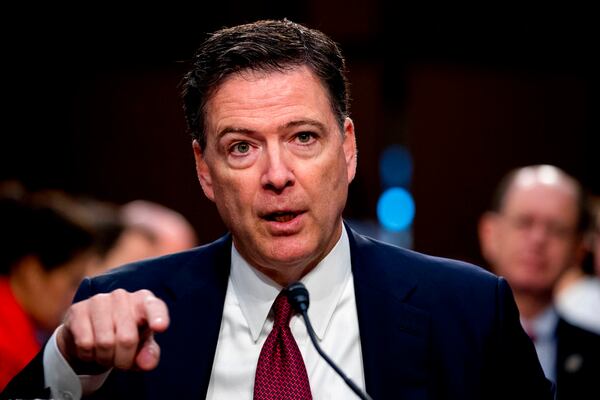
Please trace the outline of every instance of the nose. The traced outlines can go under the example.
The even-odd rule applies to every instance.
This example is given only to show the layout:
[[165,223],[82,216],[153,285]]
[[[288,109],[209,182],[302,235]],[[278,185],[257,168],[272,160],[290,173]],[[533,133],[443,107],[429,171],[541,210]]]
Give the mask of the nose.
[[286,188],[294,185],[295,181],[295,177],[293,169],[290,166],[290,161],[286,156],[284,149],[278,145],[268,146],[264,160],[264,169],[261,178],[261,183],[264,189],[279,193],[283,192]]
[[535,223],[529,231],[529,238],[536,248],[543,248],[546,244],[549,238],[549,234],[548,229],[546,225],[542,223]]

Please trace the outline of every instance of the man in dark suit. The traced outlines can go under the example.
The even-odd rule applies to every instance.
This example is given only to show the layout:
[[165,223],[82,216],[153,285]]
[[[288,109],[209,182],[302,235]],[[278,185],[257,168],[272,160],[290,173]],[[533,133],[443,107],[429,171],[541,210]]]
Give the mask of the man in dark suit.
[[583,253],[583,237],[587,224],[586,206],[582,189],[576,180],[558,168],[548,165],[535,165],[512,170],[501,182],[494,199],[492,211],[483,216],[480,225],[480,234],[482,250],[494,271],[506,278],[514,290],[516,301],[520,311],[522,324],[533,340],[546,376],[556,383],[558,399],[590,399],[598,397],[597,379],[600,374],[600,337],[566,322],[553,307],[553,293],[558,282],[564,272],[581,261]]
[[353,394],[311,346],[303,320],[292,314],[281,289],[300,279],[312,293],[309,314],[322,347],[359,387],[376,399],[394,398],[411,399],[550,399],[552,386],[544,377],[532,345],[519,324],[518,313],[507,282],[476,267],[458,262],[421,255],[360,236],[343,224],[342,213],[356,166],[355,128],[350,118],[344,61],[336,44],[322,33],[287,21],[262,21],[216,32],[202,45],[185,80],[184,99],[200,183],[206,196],[214,201],[231,234],[211,244],[190,251],[127,266],[107,275],[83,282],[62,327],[57,330],[43,353],[12,382],[8,394],[17,396],[25,390],[49,385],[55,398],[78,397],[82,394],[100,398],[154,398],[263,399],[352,398]]

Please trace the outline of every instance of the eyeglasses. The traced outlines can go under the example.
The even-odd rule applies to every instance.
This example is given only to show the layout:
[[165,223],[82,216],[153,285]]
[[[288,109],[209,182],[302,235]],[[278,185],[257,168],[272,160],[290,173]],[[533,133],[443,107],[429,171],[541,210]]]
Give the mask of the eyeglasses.
[[558,221],[540,219],[530,215],[504,215],[504,217],[510,227],[521,232],[530,232],[536,229],[542,229],[545,234],[549,237],[561,240],[572,239],[576,234],[576,228]]

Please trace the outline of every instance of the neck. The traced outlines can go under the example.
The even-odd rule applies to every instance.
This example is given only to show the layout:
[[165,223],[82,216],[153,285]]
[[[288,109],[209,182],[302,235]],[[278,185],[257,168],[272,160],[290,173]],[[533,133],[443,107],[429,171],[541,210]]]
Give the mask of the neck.
[[40,310],[45,305],[40,302],[39,296],[40,290],[44,289],[44,281],[46,275],[37,257],[31,256],[26,256],[20,260],[13,266],[9,279],[11,290],[16,300],[29,317],[38,325],[40,324]]
[[538,293],[523,292],[515,291],[515,298],[521,317],[528,319],[534,318],[552,305],[552,292],[541,295]]

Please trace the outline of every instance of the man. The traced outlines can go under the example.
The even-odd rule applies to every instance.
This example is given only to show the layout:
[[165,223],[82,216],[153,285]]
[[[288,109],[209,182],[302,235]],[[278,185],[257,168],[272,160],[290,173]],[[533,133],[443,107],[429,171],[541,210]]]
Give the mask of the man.
[[600,197],[593,197],[590,203],[591,222],[587,232],[584,236],[584,246],[586,250],[583,261],[572,268],[568,269],[557,285],[554,296],[555,307],[563,318],[575,325],[600,335],[600,286]]
[[523,325],[533,339],[540,360],[547,377],[556,382],[558,399],[575,399],[597,398],[597,378],[600,373],[600,337],[566,323],[553,308],[553,291],[562,274],[569,268],[579,263],[582,249],[582,238],[586,224],[585,203],[581,187],[574,179],[558,168],[547,165],[537,165],[518,169],[509,173],[499,186],[492,211],[483,216],[480,225],[480,236],[483,253],[496,273],[505,277],[513,288]]
[[[53,394],[59,398],[64,389],[77,396],[81,390],[110,398],[197,398],[220,399],[306,398],[325,399],[356,397],[311,346],[303,321],[296,314],[288,327],[289,305],[278,293],[289,284],[300,279],[312,294],[309,314],[322,347],[360,387],[375,399],[394,398],[411,399],[434,398],[477,399],[514,398],[521,389],[530,400],[551,398],[551,385],[543,376],[532,345],[519,325],[517,310],[506,282],[472,265],[415,254],[359,235],[343,224],[342,213],[356,166],[355,128],[350,118],[344,61],[334,41],[317,31],[286,21],[262,21],[216,32],[200,47],[191,72],[186,76],[184,98],[200,182],[207,197],[214,201],[231,234],[207,246],[152,261],[131,265],[111,274],[84,282],[64,323],[38,359],[14,383],[14,394],[25,379],[53,386]],[[67,363],[53,362],[62,354],[78,374],[95,374],[78,378],[73,371],[55,376]],[[60,386],[75,381],[78,387],[72,390]]]

